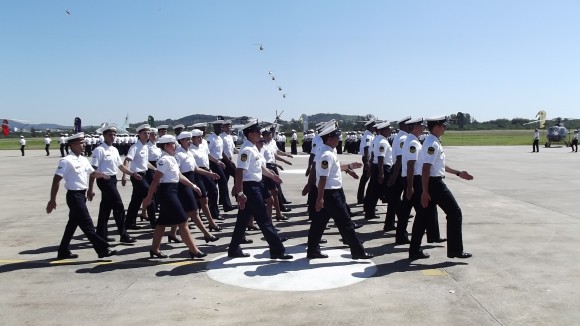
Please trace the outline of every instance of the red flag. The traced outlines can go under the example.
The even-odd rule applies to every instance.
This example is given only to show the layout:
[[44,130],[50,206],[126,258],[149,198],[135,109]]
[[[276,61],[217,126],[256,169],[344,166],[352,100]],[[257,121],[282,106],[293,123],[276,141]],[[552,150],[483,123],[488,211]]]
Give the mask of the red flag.
[[2,125],[2,131],[3,135],[8,136],[10,132],[10,128],[9,123],[7,119],[4,119]]

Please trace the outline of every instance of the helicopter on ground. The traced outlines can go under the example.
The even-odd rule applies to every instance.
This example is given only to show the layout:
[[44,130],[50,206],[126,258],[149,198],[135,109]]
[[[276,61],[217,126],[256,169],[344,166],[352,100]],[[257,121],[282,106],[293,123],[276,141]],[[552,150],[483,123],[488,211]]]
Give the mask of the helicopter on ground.
[[[547,127],[546,132],[546,138],[545,147],[550,147],[554,143],[563,143],[567,147],[569,147],[571,143],[570,138],[570,133],[567,129],[563,124],[560,117],[555,118],[550,120],[555,122],[554,126]],[[546,119],[547,115],[545,110],[540,110],[536,115],[537,120],[522,124],[523,125],[539,123],[539,129],[546,127],[545,125],[546,121],[551,121]]]

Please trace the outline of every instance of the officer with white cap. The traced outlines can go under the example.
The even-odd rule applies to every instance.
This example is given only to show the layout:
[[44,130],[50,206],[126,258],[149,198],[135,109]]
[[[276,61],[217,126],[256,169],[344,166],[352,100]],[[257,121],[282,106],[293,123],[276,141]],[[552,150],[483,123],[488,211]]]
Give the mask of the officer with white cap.
[[533,139],[533,152],[539,152],[539,132],[538,128],[535,128]]
[[45,135],[44,142],[45,146],[46,156],[49,156],[50,154],[50,150],[49,152],[50,145],[52,141],[52,139],[48,136],[50,135]]
[[353,259],[371,259],[374,255],[366,253],[361,243],[354,230],[354,225],[347,210],[342,187],[342,172],[351,173],[353,168],[358,168],[362,167],[362,163],[340,164],[335,149],[338,144],[338,137],[336,123],[330,123],[318,133],[324,141],[317,154],[315,170],[311,173],[316,175],[317,194],[315,208],[318,213],[312,220],[308,236],[308,241],[307,258],[313,259],[320,258],[327,258],[328,255],[321,253],[319,244],[323,233],[330,218],[334,219],[335,223],[344,239],[351,249],[351,254]]
[[378,218],[375,214],[375,209],[379,198],[384,196],[387,186],[386,188],[385,176],[388,177],[393,164],[392,153],[392,148],[387,139],[391,133],[391,129],[388,121],[377,123],[375,126],[377,134],[374,138],[371,146],[372,150],[371,158],[372,160],[371,165],[369,185],[368,185],[364,200],[364,205],[365,219],[368,220]]
[[361,176],[359,181],[359,185],[357,193],[357,203],[361,205],[364,201],[365,187],[370,175],[370,164],[369,160],[370,158],[371,150],[370,146],[374,137],[374,129],[375,119],[371,119],[365,123],[366,130],[362,136],[359,148],[359,151],[362,156],[363,172]]
[[[220,213],[218,205],[218,189],[214,179],[219,178],[219,174],[216,178],[206,174],[204,175],[196,174],[196,183],[201,190],[201,197],[206,199],[211,215],[214,219],[223,220],[224,218],[220,216]],[[209,151],[208,147],[204,146],[203,131],[196,129],[191,130],[192,143],[189,149],[195,159],[197,167],[210,173],[210,166]],[[202,200],[200,199],[201,204],[203,204]]]
[[157,168],[153,180],[143,201],[146,206],[152,205],[153,194],[158,191],[158,195],[160,203],[160,211],[158,220],[153,234],[152,245],[149,253],[151,258],[155,257],[160,258],[167,258],[168,256],[160,252],[160,243],[165,231],[165,226],[178,226],[182,240],[187,245],[191,259],[205,257],[207,254],[199,250],[194,241],[189,231],[186,214],[180,201],[178,195],[178,184],[183,184],[199,193],[200,189],[181,174],[175,156],[174,158],[177,143],[175,137],[171,135],[164,135],[158,139],[157,146],[164,152],[158,162]]
[[80,132],[66,139],[73,153],[60,160],[53,179],[50,195],[50,199],[45,210],[50,214],[57,207],[56,198],[61,180],[65,179],[65,187],[67,190],[66,201],[70,211],[68,221],[58,251],[57,259],[67,259],[76,258],[79,256],[70,252],[69,246],[78,225],[91,243],[99,258],[108,257],[118,252],[109,250],[109,245],[106,240],[101,237],[96,233],[94,225],[86,206],[86,193],[89,183],[89,177],[102,178],[108,178],[108,176],[100,172],[94,170],[87,159],[82,155],[84,150],[84,133]]
[[296,130],[292,129],[291,132],[292,132],[291,139],[291,154],[293,155],[297,155],[297,146],[298,140]]
[[572,152],[577,152],[578,150],[578,139],[579,131],[577,128],[574,132],[574,133],[571,145]]
[[[429,223],[437,213],[437,205],[446,213],[447,227],[447,254],[448,258],[469,258],[473,254],[463,251],[462,234],[462,212],[453,195],[444,182],[445,172],[453,174],[465,180],[473,180],[473,176],[466,171],[460,171],[447,166],[445,162],[445,154],[441,145],[440,138],[444,133],[449,123],[446,117],[436,117],[427,120],[427,125],[429,129],[430,135],[426,137],[421,154],[423,158],[421,182],[422,184],[422,193],[420,197],[421,205],[424,209],[423,218],[418,215],[413,227],[411,245],[409,249],[409,258],[422,258],[429,257],[429,255],[419,250],[421,240],[426,228],[428,233]],[[423,253],[421,257],[417,257],[418,253]]]
[[[91,159],[91,165],[97,171],[110,176],[106,179],[97,179],[97,186],[101,191],[102,197],[99,209],[97,228],[97,234],[108,241],[113,241],[113,238],[108,238],[108,222],[111,211],[112,211],[120,238],[120,242],[129,243],[135,242],[135,240],[127,234],[125,222],[125,208],[121,197],[117,187],[117,175],[120,169],[124,173],[130,174],[131,172],[124,166],[117,149],[112,145],[116,136],[117,127],[110,125],[105,127],[102,131],[104,138],[104,142],[93,151]],[[92,200],[94,196],[93,187],[95,178],[91,177],[89,181],[88,195],[88,199]]]
[[[147,194],[149,187],[149,183],[146,179],[145,176],[147,169],[156,169],[149,163],[148,158],[149,152],[147,144],[151,127],[147,124],[143,124],[136,128],[138,140],[135,144],[130,147],[124,161],[124,164],[131,173],[130,178],[133,188],[130,202],[128,208],[126,218],[126,224],[128,229],[137,229],[136,220],[141,203]],[[127,180],[124,172],[122,184],[124,186]]]
[[[409,133],[405,141],[402,152],[403,168],[402,177],[403,175],[403,184],[407,184],[404,194],[406,198],[410,201],[418,216],[421,212],[420,198],[422,189],[421,177],[422,169],[421,171],[423,157],[418,155],[423,147],[419,140],[425,129],[425,121],[422,117],[406,121]],[[427,225],[427,241],[430,243],[436,242],[437,243],[445,242],[446,238],[441,238],[438,221],[437,214],[426,217]]]
[[292,259],[293,256],[285,253],[285,248],[270,219],[267,214],[264,199],[266,191],[262,182],[262,176],[266,176],[279,183],[281,180],[278,176],[268,170],[261,162],[261,156],[255,144],[260,140],[260,128],[257,120],[252,120],[243,127],[243,133],[247,139],[242,145],[238,158],[237,163],[235,182],[232,192],[237,198],[239,205],[239,209],[235,227],[229,247],[228,252],[228,257],[247,257],[250,255],[243,252],[240,247],[240,243],[251,243],[251,240],[245,240],[245,230],[252,215],[259,226],[261,231],[269,245],[271,259]]
[[20,151],[21,149],[22,156],[25,156],[25,152],[26,140],[21,134],[19,142],[20,146]]
[[[146,146],[148,147],[148,154],[147,159],[150,165],[156,168],[158,161],[162,154],[160,149],[156,145],[159,137],[158,133],[160,129],[151,127],[150,129],[149,136]],[[141,205],[142,214],[140,220],[148,219],[152,229],[155,228],[156,222],[155,211],[156,213],[158,206],[157,197],[158,196],[154,195],[153,200],[153,204],[148,207]],[[147,183],[151,184],[156,170],[148,168],[145,173],[145,178]]]
[[[409,215],[412,208],[411,202],[401,195],[407,185],[403,183],[401,172],[402,168],[402,151],[404,143],[408,135],[406,122],[411,120],[411,116],[407,116],[397,121],[399,130],[393,140],[392,146],[393,150],[393,158],[394,164],[391,170],[391,173],[387,182],[387,187],[388,205],[385,222],[383,230],[386,232],[397,229],[397,237],[396,241],[403,243],[408,242],[408,234],[406,230],[408,223]],[[395,227],[395,215],[397,218],[399,227]]]
[[212,122],[214,131],[208,136],[207,140],[209,152],[210,165],[210,169],[221,177],[217,180],[219,192],[219,204],[222,205],[224,211],[227,212],[236,209],[232,204],[229,196],[228,181],[224,171],[226,164],[222,161],[224,156],[223,153],[223,139],[219,136],[224,120],[220,119]]
[[63,132],[62,134],[61,132],[60,136],[59,141],[58,139],[60,149],[61,157],[64,157],[65,155],[65,148],[66,138]]

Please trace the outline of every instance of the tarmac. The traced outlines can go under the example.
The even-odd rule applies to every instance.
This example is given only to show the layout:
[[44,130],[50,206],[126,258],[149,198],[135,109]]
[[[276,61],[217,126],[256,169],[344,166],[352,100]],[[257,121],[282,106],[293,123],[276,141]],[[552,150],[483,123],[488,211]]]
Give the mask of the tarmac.
[[[430,259],[408,261],[408,245],[394,245],[394,232],[382,232],[386,204],[378,204],[380,220],[364,221],[361,205],[355,205],[358,182],[343,174],[345,192],[354,212],[360,213],[353,220],[365,225],[357,231],[368,251],[377,256],[370,261],[352,261],[347,247],[342,244],[336,226],[325,231],[323,250],[331,255],[328,261],[304,259],[305,245],[309,225],[305,211],[306,198],[299,195],[306,180],[303,173],[307,163],[307,155],[297,155],[282,174],[284,193],[291,203],[288,221],[275,222],[281,235],[290,238],[284,244],[295,257],[292,261],[275,261],[268,259],[267,246],[259,231],[248,231],[248,237],[255,243],[242,246],[253,257],[230,259],[225,256],[235,221],[235,212],[226,213],[220,240],[206,245],[198,229],[191,230],[200,249],[209,255],[202,260],[189,260],[184,244],[162,244],[162,251],[171,257],[164,259],[149,259],[151,232],[146,221],[138,223],[144,228],[130,232],[139,240],[130,246],[117,243],[118,256],[100,260],[79,229],[70,247],[79,259],[56,261],[56,253],[68,216],[63,181],[59,191],[56,211],[47,215],[46,210],[53,175],[60,157],[57,149],[52,149],[52,156],[46,157],[44,151],[29,150],[23,158],[18,151],[0,151],[0,164],[2,168],[0,230],[0,312],[4,325],[369,325],[577,325],[580,318],[580,232],[578,203],[580,155],[565,148],[540,148],[540,153],[531,153],[528,146],[506,147],[445,147],[448,165],[471,173],[475,179],[467,182],[450,174],[445,180],[463,210],[463,241],[465,250],[474,254],[470,259],[447,259],[445,244],[422,244]],[[86,204],[96,223],[100,196],[97,188],[95,201]],[[360,161],[359,155],[344,154],[339,156],[342,163]],[[127,208],[132,186],[119,186]],[[442,236],[446,235],[446,220],[440,210],[439,219]],[[118,239],[111,217],[110,234]]]

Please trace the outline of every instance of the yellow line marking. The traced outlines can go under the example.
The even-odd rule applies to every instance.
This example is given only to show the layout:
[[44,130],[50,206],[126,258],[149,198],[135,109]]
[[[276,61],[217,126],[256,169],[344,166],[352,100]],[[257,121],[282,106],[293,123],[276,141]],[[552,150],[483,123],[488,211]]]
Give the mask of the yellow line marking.
[[430,269],[426,270],[422,270],[421,273],[426,276],[447,276],[448,274],[445,270],[437,269]]

